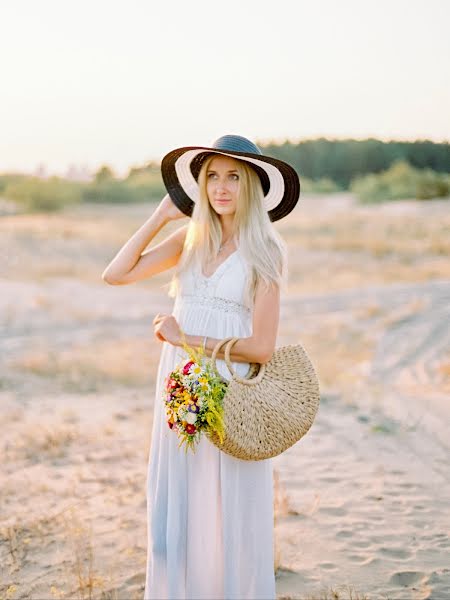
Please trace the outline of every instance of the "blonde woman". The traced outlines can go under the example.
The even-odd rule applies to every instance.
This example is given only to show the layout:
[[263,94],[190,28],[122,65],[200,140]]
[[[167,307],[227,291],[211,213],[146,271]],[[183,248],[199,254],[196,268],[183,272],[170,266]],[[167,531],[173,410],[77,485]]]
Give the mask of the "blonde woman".
[[[241,338],[232,346],[230,357],[235,371],[243,377],[251,364],[268,362],[275,348],[279,321],[280,297],[287,280],[287,247],[271,223],[286,216],[294,207],[300,195],[299,179],[293,168],[284,162],[265,156],[255,144],[242,136],[225,135],[208,147],[182,147],[169,152],[162,160],[162,174],[168,193],[152,215],[124,246],[104,272],[103,279],[112,284],[129,284],[175,267],[168,294],[175,298],[172,314],[157,314],[153,322],[155,336],[162,344],[155,394],[154,415],[147,479],[148,545],[144,599],[267,600],[276,598],[275,587],[273,541],[273,460],[251,461],[240,460],[222,452],[204,436],[193,453],[178,447],[178,436],[168,427],[162,395],[165,376],[187,355],[182,347],[181,331],[190,347],[204,346],[206,356],[210,356],[217,342],[225,337],[234,336]],[[190,221],[156,245],[142,252],[166,222],[189,216]],[[230,377],[222,347],[217,356],[217,369],[226,379]]]

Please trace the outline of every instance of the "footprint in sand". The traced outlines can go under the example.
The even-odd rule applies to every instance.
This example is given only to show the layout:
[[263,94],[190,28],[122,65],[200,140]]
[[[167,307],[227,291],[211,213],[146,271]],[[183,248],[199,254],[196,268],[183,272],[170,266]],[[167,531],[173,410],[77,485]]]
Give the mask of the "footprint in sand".
[[302,586],[308,583],[312,583],[316,581],[317,576],[312,574],[308,575],[302,573],[298,571],[293,570],[287,567],[281,567],[277,569],[275,574],[275,578],[277,582],[277,587],[283,595],[283,590],[285,591],[289,589],[297,589]]
[[401,470],[393,470],[389,472],[393,475],[403,476],[407,473]]
[[450,548],[450,536],[444,533],[440,533],[436,534],[431,538],[437,547],[445,549]]
[[413,489],[417,488],[417,485],[413,483],[407,482],[399,482],[398,484],[397,482],[397,487],[404,489]]
[[320,506],[319,509],[321,512],[334,516],[345,516],[347,513],[347,509],[343,508],[344,507],[332,506]]
[[321,482],[328,483],[338,483],[342,480],[341,479],[340,477],[330,476],[321,476],[320,479]]
[[345,529],[337,531],[336,536],[340,538],[349,538],[353,536],[353,532],[352,530]]
[[327,562],[322,562],[324,563],[319,563],[319,565],[318,566],[323,569],[329,571],[333,571],[338,569],[338,566],[333,563]]
[[369,515],[369,519],[376,522],[380,523],[385,521],[385,517],[384,515],[380,515],[372,514],[374,515]]
[[371,555],[357,554],[349,554],[348,557],[349,560],[359,565],[359,566],[371,564],[375,558]]
[[400,571],[392,574],[389,581],[394,584],[404,586],[408,586],[419,583],[425,583],[427,579],[427,575],[423,572],[417,571]]
[[372,541],[368,540],[360,540],[358,541],[353,541],[352,543],[354,547],[361,548],[368,548],[372,546]]
[[396,547],[382,547],[377,551],[385,556],[391,558],[400,560],[404,560],[408,559],[412,556],[411,552],[402,548]]

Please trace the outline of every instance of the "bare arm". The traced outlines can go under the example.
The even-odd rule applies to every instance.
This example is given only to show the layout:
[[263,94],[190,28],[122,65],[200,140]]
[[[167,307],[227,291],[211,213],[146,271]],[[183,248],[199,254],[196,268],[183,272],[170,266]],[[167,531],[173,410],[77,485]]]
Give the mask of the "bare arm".
[[[231,347],[230,358],[232,362],[266,363],[270,360],[275,349],[279,321],[280,305],[280,291],[278,286],[273,286],[268,290],[263,290],[259,285],[256,292],[253,316],[253,327],[252,336],[245,338],[241,338]],[[197,349],[203,342],[204,336],[190,335],[185,334],[185,338],[188,345]],[[206,341],[205,354],[210,357],[219,339],[208,337]],[[224,353],[225,347],[223,346],[216,355],[216,359],[224,359]],[[182,342],[177,345],[182,346]]]
[[125,244],[106,268],[102,274],[102,279],[112,285],[126,285],[153,276],[176,265],[183,248],[187,225],[180,228],[174,232],[164,240],[143,254],[143,251],[151,241],[170,220],[185,217],[174,205],[169,195],[166,195],[153,213]]

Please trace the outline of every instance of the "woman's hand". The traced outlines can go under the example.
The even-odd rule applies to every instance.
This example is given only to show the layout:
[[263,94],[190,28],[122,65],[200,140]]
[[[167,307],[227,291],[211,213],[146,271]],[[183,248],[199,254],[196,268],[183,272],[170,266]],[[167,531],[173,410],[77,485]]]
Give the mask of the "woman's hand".
[[169,221],[188,217],[183,212],[179,210],[172,200],[169,194],[166,194],[157,207],[157,211],[162,214],[165,220]]
[[158,313],[153,320],[155,338],[161,341],[165,341],[173,345],[178,346],[182,345],[182,332],[174,316],[172,315],[166,315]]

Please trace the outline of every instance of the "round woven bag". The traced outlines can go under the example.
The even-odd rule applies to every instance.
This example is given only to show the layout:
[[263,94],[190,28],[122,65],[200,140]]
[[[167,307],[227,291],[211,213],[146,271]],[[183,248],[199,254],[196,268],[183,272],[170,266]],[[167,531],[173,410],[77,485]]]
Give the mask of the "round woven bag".
[[310,429],[319,407],[320,395],[318,379],[312,363],[302,345],[298,344],[276,348],[270,361],[266,363],[252,363],[245,377],[240,377],[233,369],[230,358],[231,346],[241,338],[231,337],[220,340],[214,348],[211,358],[213,368],[217,371],[216,358],[219,349],[227,342],[225,349],[225,361],[231,375],[223,401],[225,434],[221,444],[217,433],[206,434],[211,442],[224,452],[237,458],[245,460],[261,460],[277,456],[301,439]]

